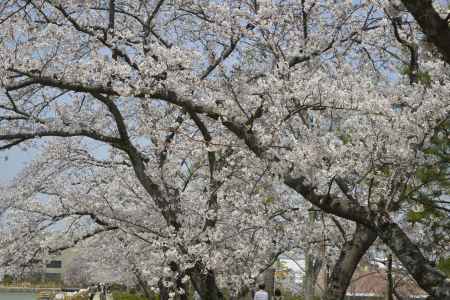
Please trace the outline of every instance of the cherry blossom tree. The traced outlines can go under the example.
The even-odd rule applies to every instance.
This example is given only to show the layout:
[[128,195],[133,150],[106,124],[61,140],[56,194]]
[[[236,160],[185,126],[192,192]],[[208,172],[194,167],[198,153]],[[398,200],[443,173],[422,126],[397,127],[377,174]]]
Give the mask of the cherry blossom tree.
[[[450,282],[421,251],[415,237],[405,231],[406,212],[414,203],[412,186],[420,186],[419,170],[439,160],[426,154],[439,128],[449,120],[448,39],[439,38],[450,31],[438,1],[376,1],[218,1],[184,0],[133,1],[17,0],[0,3],[0,78],[0,150],[34,146],[42,153],[1,195],[7,223],[1,252],[7,263],[28,261],[40,253],[36,250],[10,255],[20,247],[57,251],[98,235],[124,233],[127,237],[146,242],[149,252],[157,254],[178,280],[179,289],[188,278],[204,299],[220,299],[219,282],[224,278],[251,278],[280,252],[300,243],[307,224],[305,210],[312,205],[333,216],[356,223],[352,240],[344,246],[356,248],[350,263],[344,253],[341,262],[351,271],[377,235],[384,242],[432,299],[450,299]],[[55,237],[58,228],[64,228],[65,233]],[[339,286],[340,294],[348,283],[342,282]],[[362,248],[357,241],[366,236]]]

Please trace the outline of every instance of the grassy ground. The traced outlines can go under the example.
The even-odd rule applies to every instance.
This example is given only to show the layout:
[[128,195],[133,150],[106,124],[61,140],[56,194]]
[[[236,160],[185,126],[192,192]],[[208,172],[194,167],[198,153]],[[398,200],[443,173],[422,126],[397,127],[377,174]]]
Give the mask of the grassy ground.
[[147,299],[141,296],[142,295],[128,293],[126,292],[118,292],[116,291],[112,293],[113,299],[114,300],[145,300]]
[[89,300],[89,298],[88,294],[81,294],[71,297],[65,297],[64,300]]
[[17,287],[18,288],[61,288],[63,285],[60,283],[51,282],[35,283],[22,282],[16,283],[17,282],[11,283],[4,283],[0,282],[0,287],[11,288]]

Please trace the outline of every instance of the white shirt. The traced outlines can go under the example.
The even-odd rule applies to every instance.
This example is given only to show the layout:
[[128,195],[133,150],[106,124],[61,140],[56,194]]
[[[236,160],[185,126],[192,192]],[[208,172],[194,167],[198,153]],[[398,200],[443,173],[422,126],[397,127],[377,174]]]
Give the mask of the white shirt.
[[197,291],[195,291],[194,294],[194,300],[201,300],[201,298]]
[[263,290],[259,290],[255,293],[254,298],[254,300],[268,300],[269,298],[269,296],[267,292]]

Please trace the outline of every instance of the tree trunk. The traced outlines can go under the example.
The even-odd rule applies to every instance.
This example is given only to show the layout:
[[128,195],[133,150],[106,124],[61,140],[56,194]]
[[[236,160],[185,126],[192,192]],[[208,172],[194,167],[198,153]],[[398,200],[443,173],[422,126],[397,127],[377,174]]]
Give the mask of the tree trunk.
[[245,286],[241,288],[234,299],[237,300],[244,300],[249,298],[248,294],[251,292],[250,288],[249,288],[246,286]]
[[377,234],[385,244],[389,247],[409,273],[416,281],[420,287],[430,295],[429,300],[450,300],[450,281],[446,276],[446,275],[434,268],[430,262],[424,257],[419,248],[415,245],[398,225],[387,215],[378,215],[372,219],[376,222],[373,225]]
[[433,8],[433,1],[429,0],[401,0],[409,12],[412,14],[426,36],[428,41],[432,42],[443,56],[443,59],[448,63],[450,63],[450,31],[447,20],[440,17],[439,13]]
[[168,289],[163,283],[163,279],[160,279],[158,282],[158,286],[159,290],[160,300],[169,300],[169,293]]
[[314,277],[315,279],[314,268],[314,258],[312,254],[311,254],[309,250],[307,250],[305,254],[305,274],[303,280],[303,296],[304,300],[314,300],[315,292],[315,282]]
[[182,281],[182,276],[178,276],[178,277],[176,280],[176,285],[179,291],[181,289],[185,292],[179,294],[178,297],[179,300],[188,300],[188,291],[189,293],[188,286],[184,283]]
[[350,283],[355,270],[362,257],[368,249],[374,242],[377,236],[373,231],[363,226],[358,224],[353,235],[352,240],[345,242],[342,248],[338,259],[333,268],[326,290],[322,299],[325,300],[340,300],[344,299],[348,287]]
[[392,270],[392,254],[390,254],[388,255],[387,264],[387,295],[386,299],[389,300],[394,300],[393,296],[394,294],[394,284]]
[[430,296],[429,300],[450,300],[450,282],[444,274],[436,269],[432,265],[423,255],[418,247],[409,238],[399,226],[399,225],[392,221],[390,217],[387,213],[376,213],[372,212],[366,207],[360,205],[354,201],[348,201],[339,197],[335,197],[330,194],[322,195],[315,192],[315,188],[307,183],[304,177],[295,178],[289,177],[285,179],[285,183],[304,197],[308,201],[317,206],[326,212],[364,225],[376,232],[382,241],[389,247],[409,273],[416,281],[421,288],[427,292]]
[[269,300],[272,299],[272,296],[274,292],[274,285],[275,269],[271,267],[264,272],[264,283],[266,288],[264,289],[268,292],[269,296]]
[[147,282],[142,277],[140,272],[137,268],[134,270],[134,274],[136,278],[137,282],[143,293],[145,298],[149,300],[152,300],[153,298],[153,294],[148,286]]
[[213,271],[209,270],[206,273],[202,272],[202,267],[198,262],[195,267],[188,271],[189,276],[190,274],[191,281],[195,289],[199,294],[202,300],[223,300],[223,296],[221,292],[216,283],[215,275],[214,275]]
[[[304,300],[314,300],[316,293],[315,294],[317,280],[322,264],[322,259],[313,255],[311,249],[310,245],[306,248],[305,255],[305,274],[303,280],[303,294]],[[310,210],[308,216],[308,225],[313,228],[317,215],[317,211],[314,210]],[[324,248],[321,249],[324,251]]]

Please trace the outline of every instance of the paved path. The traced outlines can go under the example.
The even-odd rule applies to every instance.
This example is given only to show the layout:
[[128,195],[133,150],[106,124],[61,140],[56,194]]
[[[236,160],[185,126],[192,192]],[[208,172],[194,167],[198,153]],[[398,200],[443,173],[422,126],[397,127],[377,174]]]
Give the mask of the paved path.
[[[100,293],[96,293],[93,299],[94,300],[100,300]],[[113,298],[111,294],[107,294],[106,296],[106,300],[113,300]]]

